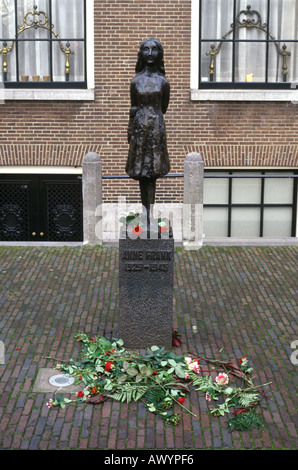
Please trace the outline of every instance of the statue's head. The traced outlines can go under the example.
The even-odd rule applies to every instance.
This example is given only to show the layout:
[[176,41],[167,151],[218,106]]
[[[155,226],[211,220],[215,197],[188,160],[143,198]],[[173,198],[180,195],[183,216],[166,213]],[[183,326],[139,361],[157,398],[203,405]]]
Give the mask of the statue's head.
[[143,41],[140,45],[136,67],[136,73],[142,72],[144,70],[145,66],[144,53],[148,48],[152,48],[152,46],[157,50],[156,57],[156,63],[158,71],[164,75],[165,75],[165,72],[163,56],[163,49],[162,45],[158,39],[154,38],[148,38]]

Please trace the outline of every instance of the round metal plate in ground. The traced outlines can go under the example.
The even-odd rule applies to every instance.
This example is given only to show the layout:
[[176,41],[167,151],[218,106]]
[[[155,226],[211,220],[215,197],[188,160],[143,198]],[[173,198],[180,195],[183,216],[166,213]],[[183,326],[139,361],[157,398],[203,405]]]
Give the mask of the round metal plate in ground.
[[74,378],[70,377],[67,377],[63,374],[53,375],[49,380],[49,383],[54,386],[57,387],[64,387],[72,385],[74,382]]

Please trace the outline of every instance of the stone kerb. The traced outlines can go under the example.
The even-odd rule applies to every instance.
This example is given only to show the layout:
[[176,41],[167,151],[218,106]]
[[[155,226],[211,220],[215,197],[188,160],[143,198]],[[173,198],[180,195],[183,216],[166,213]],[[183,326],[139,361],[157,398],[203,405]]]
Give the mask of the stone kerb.
[[91,152],[86,154],[83,160],[82,166],[83,204],[83,222],[84,244],[95,245],[101,245],[103,236],[101,231],[96,230],[96,227],[101,218],[98,208],[102,206],[102,165],[100,157],[95,153]]
[[204,174],[204,163],[200,154],[194,152],[187,154],[184,164],[184,186],[183,209],[183,245],[185,249],[200,249],[203,244],[203,196]]
[[5,364],[5,349],[4,344],[1,340],[0,342],[0,364]]

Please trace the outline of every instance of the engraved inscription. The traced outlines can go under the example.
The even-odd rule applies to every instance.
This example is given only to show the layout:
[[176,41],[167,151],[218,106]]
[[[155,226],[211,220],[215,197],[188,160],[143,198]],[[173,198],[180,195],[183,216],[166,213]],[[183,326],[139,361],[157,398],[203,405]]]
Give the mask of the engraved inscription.
[[125,263],[125,271],[136,272],[145,271],[156,272],[160,271],[167,272],[169,268],[169,267],[168,263],[159,264],[155,263],[153,264],[137,263],[139,264],[131,263]]
[[172,261],[172,252],[169,250],[160,251],[154,250],[143,251],[141,250],[124,250],[122,257],[122,261],[124,261],[124,271],[135,272],[145,271],[154,272],[167,272],[169,269],[169,261]]
[[143,258],[143,251],[127,250],[125,250],[122,257],[122,260],[142,260]]
[[169,261],[173,258],[171,258],[172,252],[170,251],[147,251],[146,254],[146,260],[165,260]]

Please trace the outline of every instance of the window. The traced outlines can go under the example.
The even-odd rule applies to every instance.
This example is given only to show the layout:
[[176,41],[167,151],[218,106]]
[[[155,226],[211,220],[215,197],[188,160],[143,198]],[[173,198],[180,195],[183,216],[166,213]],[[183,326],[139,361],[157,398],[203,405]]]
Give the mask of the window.
[[297,176],[294,172],[268,171],[244,172],[246,171],[205,171],[204,188],[204,232],[206,237],[234,237],[239,238],[268,237],[275,238],[296,236],[297,206]]
[[265,86],[276,87],[290,87],[291,83],[297,81],[298,53],[297,28],[298,14],[298,3],[294,0],[251,0],[251,5],[248,5],[246,0],[200,0],[200,87],[212,86],[221,87],[255,87],[260,88]]
[[217,100],[282,101],[291,101],[296,103],[298,99],[298,2],[294,0],[192,0],[191,85],[191,99],[196,100],[213,99]]
[[1,0],[0,35],[0,50],[2,58],[0,80],[6,89],[15,88],[35,88],[39,89],[52,88],[87,88],[86,51],[86,0]]

